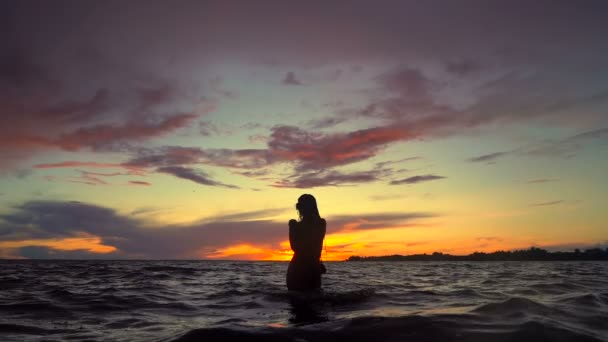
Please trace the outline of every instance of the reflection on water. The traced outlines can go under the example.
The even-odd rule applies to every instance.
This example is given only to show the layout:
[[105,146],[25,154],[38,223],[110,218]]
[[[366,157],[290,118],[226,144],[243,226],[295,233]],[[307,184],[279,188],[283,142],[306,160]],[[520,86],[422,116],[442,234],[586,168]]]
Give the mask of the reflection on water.
[[305,298],[291,297],[290,302],[291,306],[289,322],[298,326],[317,323],[324,322],[329,320],[329,310],[328,303],[324,302],[321,300],[306,300]]

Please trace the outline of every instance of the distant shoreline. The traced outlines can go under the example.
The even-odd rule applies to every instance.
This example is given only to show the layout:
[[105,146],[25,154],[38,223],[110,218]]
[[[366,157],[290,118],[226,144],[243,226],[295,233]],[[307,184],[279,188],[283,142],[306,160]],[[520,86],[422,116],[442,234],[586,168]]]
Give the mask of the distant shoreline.
[[577,249],[572,252],[550,252],[540,248],[532,247],[526,250],[504,251],[498,251],[490,253],[477,252],[467,255],[460,256],[447,254],[436,252],[429,254],[399,255],[375,256],[364,257],[358,256],[351,256],[346,261],[362,262],[363,261],[608,261],[608,248],[604,249],[596,248],[581,251]]

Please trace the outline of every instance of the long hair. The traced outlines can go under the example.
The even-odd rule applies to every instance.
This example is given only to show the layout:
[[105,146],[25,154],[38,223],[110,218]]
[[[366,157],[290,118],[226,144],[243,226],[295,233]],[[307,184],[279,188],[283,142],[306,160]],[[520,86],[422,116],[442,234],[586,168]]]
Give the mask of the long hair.
[[300,221],[304,220],[308,221],[312,220],[313,221],[319,220],[321,218],[317,206],[316,199],[311,194],[303,194],[298,198],[298,202],[296,206],[297,211],[298,209]]

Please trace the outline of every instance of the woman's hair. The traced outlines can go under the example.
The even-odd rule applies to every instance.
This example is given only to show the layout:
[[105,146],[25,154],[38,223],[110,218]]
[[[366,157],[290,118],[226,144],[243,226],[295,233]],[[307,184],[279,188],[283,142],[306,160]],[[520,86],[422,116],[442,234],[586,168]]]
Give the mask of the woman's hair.
[[308,194],[303,194],[298,198],[298,202],[296,205],[296,209],[298,210],[300,219],[301,221],[305,219],[308,220],[317,220],[321,218],[317,207],[316,199],[312,195]]

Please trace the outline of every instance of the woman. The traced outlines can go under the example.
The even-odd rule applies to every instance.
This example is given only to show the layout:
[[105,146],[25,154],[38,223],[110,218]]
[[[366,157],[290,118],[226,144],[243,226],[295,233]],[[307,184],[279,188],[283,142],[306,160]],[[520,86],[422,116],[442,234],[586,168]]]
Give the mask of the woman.
[[288,268],[287,275],[287,286],[289,290],[302,291],[311,291],[320,290],[321,286],[321,274],[325,272],[325,268],[320,260],[324,237],[326,232],[326,221],[320,217],[315,198],[309,194],[305,194],[299,197],[296,207],[299,213],[300,222],[293,219],[289,221],[289,235],[290,245],[294,253]]

